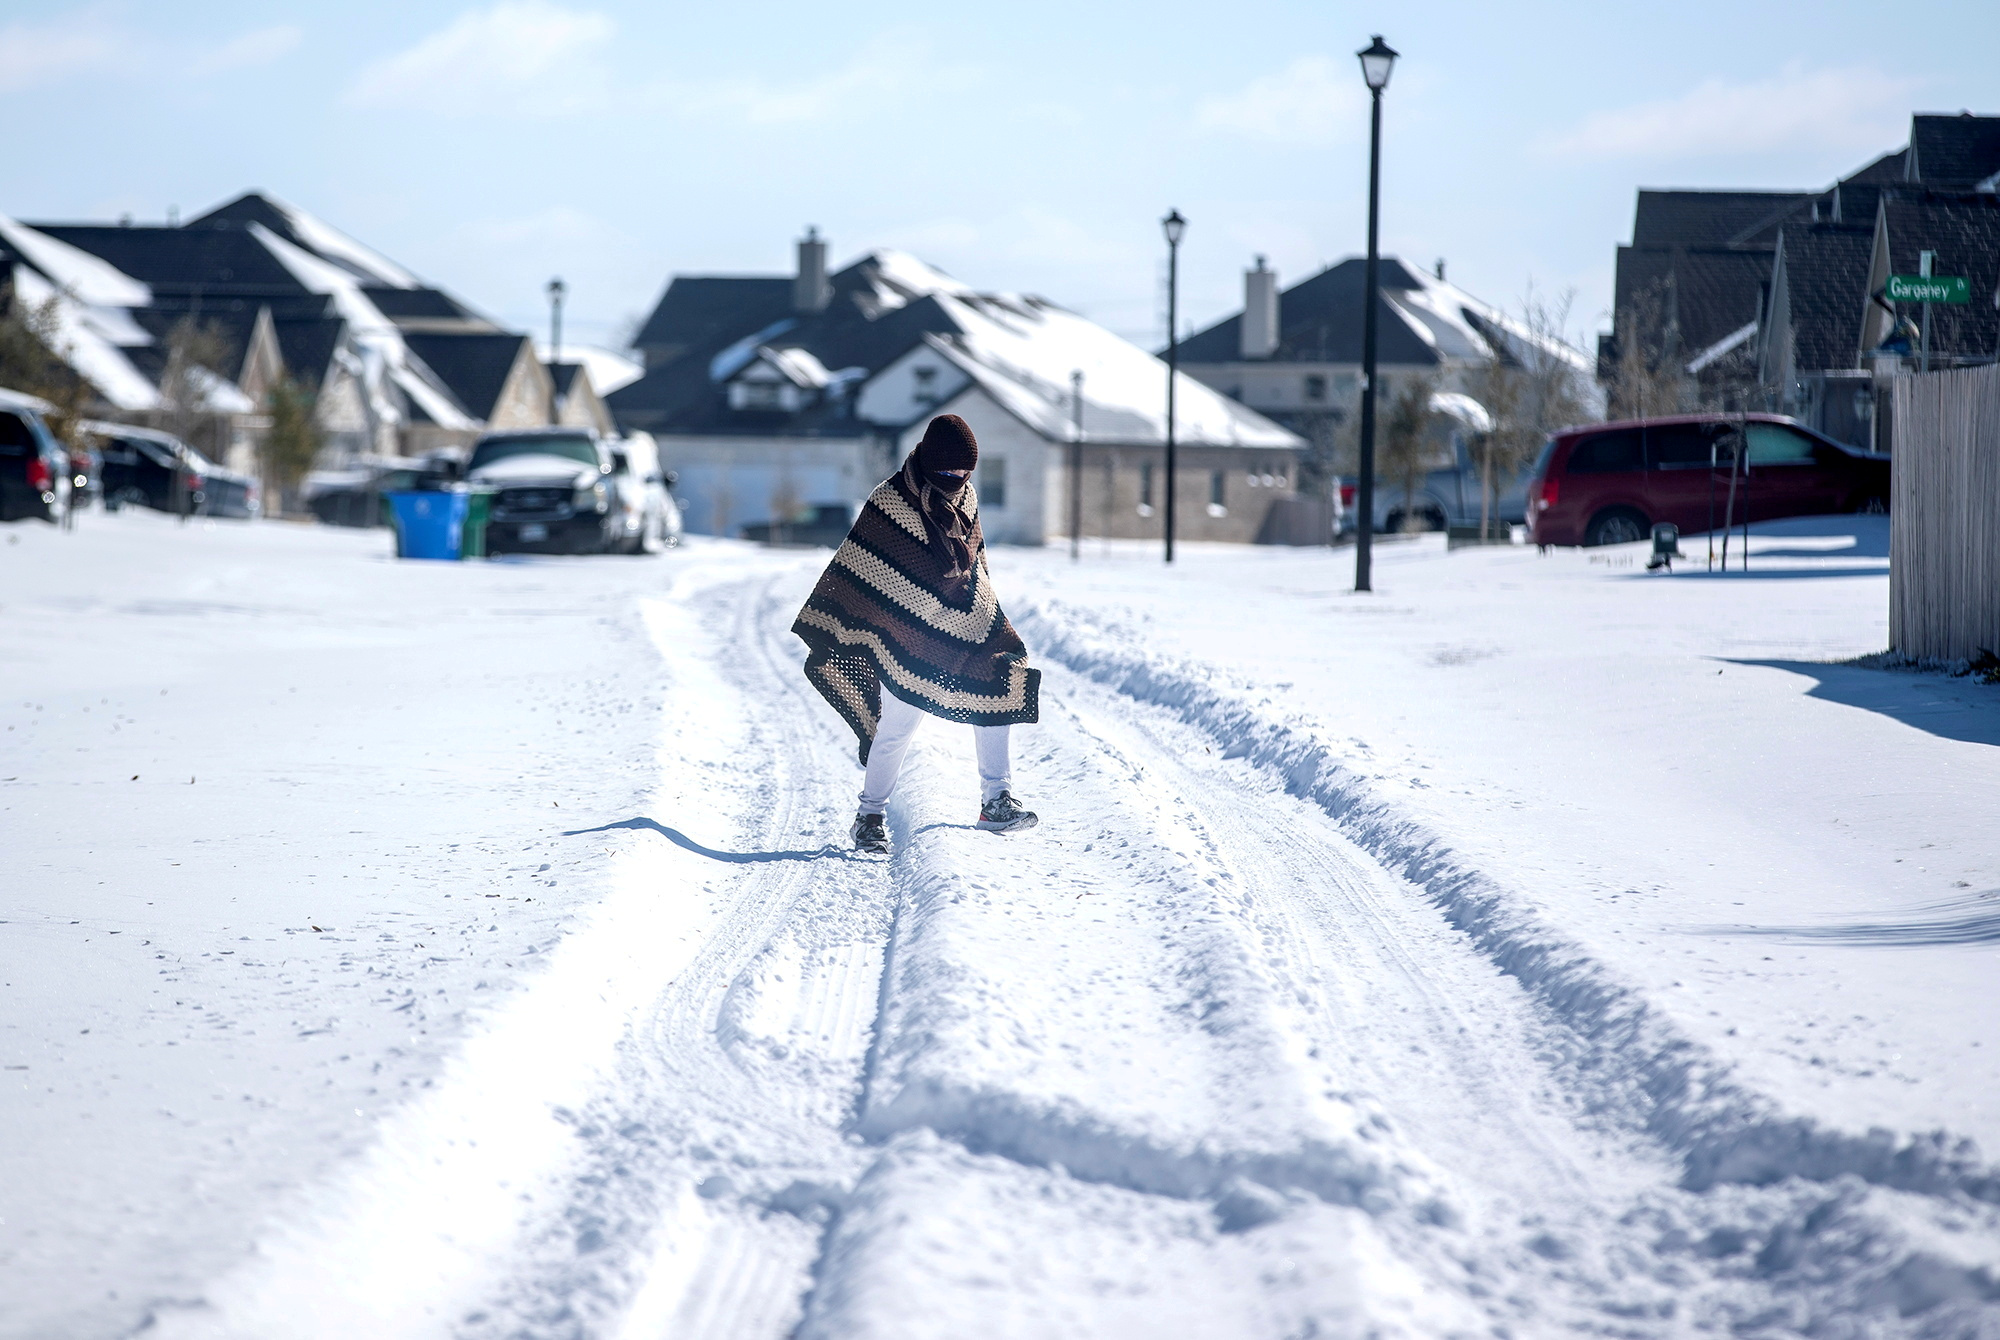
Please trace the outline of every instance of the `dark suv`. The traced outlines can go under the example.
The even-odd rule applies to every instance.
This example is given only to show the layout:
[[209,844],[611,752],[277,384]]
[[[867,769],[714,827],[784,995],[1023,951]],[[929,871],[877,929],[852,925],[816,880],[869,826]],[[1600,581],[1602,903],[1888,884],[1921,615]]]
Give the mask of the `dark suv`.
[[613,457],[608,446],[592,432],[571,427],[493,432],[481,437],[473,448],[465,472],[468,483],[493,490],[486,537],[488,553],[614,553],[626,544],[623,518],[616,504]]
[[0,401],[0,520],[31,518],[58,521],[68,504],[72,480],[69,456],[47,428],[30,402],[8,398]]
[[131,506],[192,515],[246,518],[258,515],[260,509],[259,486],[254,479],[214,463],[173,435],[157,430],[87,420],[83,427],[97,441],[100,489],[107,511]]
[[1527,515],[1533,541],[1539,545],[1603,545],[1643,540],[1656,522],[1670,522],[1689,535],[1734,524],[1801,515],[1888,510],[1890,457],[1834,443],[1790,419],[1772,414],[1697,414],[1610,423],[1564,430],[1550,437],[1530,477]]

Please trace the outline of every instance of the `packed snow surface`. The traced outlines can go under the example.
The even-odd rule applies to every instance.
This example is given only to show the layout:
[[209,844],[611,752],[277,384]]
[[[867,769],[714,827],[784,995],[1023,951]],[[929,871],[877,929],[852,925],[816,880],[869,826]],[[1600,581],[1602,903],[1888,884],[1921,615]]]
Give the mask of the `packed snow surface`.
[[126,514],[6,528],[0,548],[0,831],[14,872],[0,901],[0,1335],[200,1337],[1751,1336],[1992,1336],[2000,1319],[2000,1060],[1995,1059],[2000,687],[1851,663],[1884,644],[1887,524],[1868,518],[1768,526],[1741,571],[1644,573],[1633,549],[1556,553],[1384,541],[1372,595],[1351,592],[1352,553],[1185,546],[1172,570],[1139,545],[992,551],[995,582],[1045,673],[1042,721],[1015,730],[1015,786],[1043,823],[1005,838],[976,831],[970,731],[928,722],[889,811],[892,857],[857,857],[844,841],[859,782],[852,737],[802,678],[789,623],[827,555],[700,541],[660,558],[397,564],[383,533]]

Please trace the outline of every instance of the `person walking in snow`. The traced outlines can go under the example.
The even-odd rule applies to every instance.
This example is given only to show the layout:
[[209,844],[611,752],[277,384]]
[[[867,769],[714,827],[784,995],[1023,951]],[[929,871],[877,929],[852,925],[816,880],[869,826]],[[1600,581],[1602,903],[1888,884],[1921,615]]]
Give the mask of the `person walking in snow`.
[[1009,726],[1037,722],[1040,672],[1029,666],[1024,644],[998,605],[990,579],[975,490],[968,480],[978,460],[977,438],[959,415],[935,416],[899,471],[875,488],[791,629],[808,645],[805,675],[857,734],[865,779],[850,837],[861,851],[888,851],[884,812],[911,741],[925,714],[973,725],[982,797],[977,827],[998,833],[1027,829],[1039,820],[1010,793]]

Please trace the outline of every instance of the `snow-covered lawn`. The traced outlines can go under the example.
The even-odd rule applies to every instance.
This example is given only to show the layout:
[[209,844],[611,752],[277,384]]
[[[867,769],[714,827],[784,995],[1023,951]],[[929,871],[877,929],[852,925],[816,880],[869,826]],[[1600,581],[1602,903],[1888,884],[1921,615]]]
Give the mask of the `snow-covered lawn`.
[[1983,1334],[2000,1323],[2000,1006],[1999,687],[1835,664],[1885,644],[1886,528],[1868,518],[1771,526],[1742,573],[1647,576],[1633,555],[1382,544],[1374,595],[1351,595],[1351,553],[1190,547],[1170,573],[1140,548],[993,552],[996,582],[1046,674],[1042,724],[1016,730],[1016,784],[1044,823],[1008,839],[975,832],[970,732],[931,723],[891,808],[891,860],[844,850],[858,776],[851,737],[800,677],[789,622],[825,557],[701,541],[660,558],[398,565],[382,533],[90,515],[74,535],[23,524],[0,530],[0,982],[0,1336],[328,1336],[1235,1336],[1619,1333]]

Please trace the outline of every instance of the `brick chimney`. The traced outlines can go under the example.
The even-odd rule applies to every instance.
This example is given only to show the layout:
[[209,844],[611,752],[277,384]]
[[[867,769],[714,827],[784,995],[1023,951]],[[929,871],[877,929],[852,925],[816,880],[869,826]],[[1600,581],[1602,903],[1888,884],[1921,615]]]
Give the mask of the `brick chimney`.
[[827,306],[831,297],[831,289],[827,279],[826,244],[820,237],[816,227],[809,227],[806,236],[797,243],[798,264],[794,290],[794,308],[801,314],[817,313]]
[[1245,360],[1269,358],[1275,351],[1279,341],[1279,302],[1276,272],[1267,267],[1265,257],[1256,256],[1256,268],[1245,272],[1245,302],[1240,324],[1240,354]]

